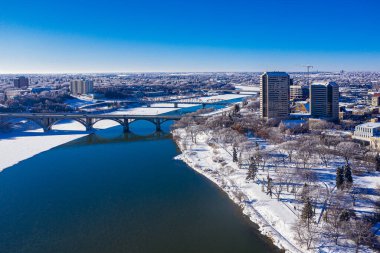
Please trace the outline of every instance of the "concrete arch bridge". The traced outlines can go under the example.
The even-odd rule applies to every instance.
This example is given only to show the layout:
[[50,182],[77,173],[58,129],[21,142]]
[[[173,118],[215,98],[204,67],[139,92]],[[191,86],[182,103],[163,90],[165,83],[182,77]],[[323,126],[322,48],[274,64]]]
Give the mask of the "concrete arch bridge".
[[152,122],[155,126],[157,131],[161,131],[161,125],[166,122],[172,120],[177,120],[181,119],[185,115],[123,115],[101,114],[75,114],[53,113],[0,113],[0,122],[9,122],[15,119],[22,119],[34,122],[42,128],[46,132],[51,130],[54,125],[60,121],[65,120],[70,120],[77,121],[85,127],[87,131],[93,130],[96,123],[103,120],[111,120],[116,122],[120,124],[123,128],[124,132],[129,132],[129,125],[133,122],[139,120],[144,120]]

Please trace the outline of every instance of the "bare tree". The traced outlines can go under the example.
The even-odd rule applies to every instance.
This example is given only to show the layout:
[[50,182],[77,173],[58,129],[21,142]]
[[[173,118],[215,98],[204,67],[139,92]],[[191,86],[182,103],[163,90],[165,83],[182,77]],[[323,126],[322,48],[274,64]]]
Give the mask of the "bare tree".
[[269,131],[269,138],[267,139],[273,143],[278,144],[283,142],[284,140],[284,136],[281,132],[279,128],[276,127],[272,127],[268,129]]
[[190,133],[191,139],[193,143],[197,144],[197,137],[200,131],[199,132],[199,127],[195,125],[194,126],[190,126],[187,128],[189,133]]
[[314,244],[318,239],[320,235],[318,228],[315,224],[311,224],[308,226],[304,221],[300,220],[294,224],[292,229],[295,233],[295,238],[301,245],[306,246],[307,249],[311,249]]
[[277,173],[277,177],[281,179],[281,180],[285,185],[287,193],[288,192],[290,192],[289,189],[289,187],[293,184],[295,175],[294,175],[295,173],[293,168],[280,168]]
[[321,140],[324,145],[325,145],[330,149],[335,147],[340,143],[344,141],[344,140],[341,136],[329,135],[324,134],[324,135],[321,136]]
[[328,237],[332,238],[337,246],[339,240],[345,233],[350,225],[350,220],[355,217],[354,211],[350,209],[352,207],[349,195],[343,191],[337,191],[332,195],[330,199],[330,203],[324,217],[325,219],[324,229]]
[[273,183],[273,189],[275,193],[276,197],[277,195],[277,200],[280,200],[281,196],[281,194],[283,191],[283,185],[281,181],[280,181],[276,183],[271,182]]
[[296,141],[288,141],[284,143],[283,143],[282,147],[283,149],[286,153],[288,157],[290,163],[291,162],[292,162],[293,155],[295,154],[298,148],[298,142]]
[[355,206],[360,194],[360,190],[358,185],[357,184],[353,184],[350,190],[349,189],[349,194],[352,200],[353,207],[354,206]]
[[327,166],[328,168],[329,163],[333,157],[333,155],[330,149],[323,145],[318,145],[315,149],[316,152],[319,158],[326,168]]
[[251,162],[250,163],[248,169],[247,175],[246,179],[247,181],[254,180],[257,174],[258,170],[258,169],[255,163]]
[[336,149],[339,155],[344,158],[345,161],[347,165],[353,157],[357,154],[358,154],[361,149],[360,150],[360,145],[356,143],[347,141],[346,141],[339,143],[336,147]]
[[366,245],[370,243],[373,239],[373,233],[371,232],[372,224],[369,222],[363,220],[357,219],[351,221],[347,229],[347,235],[348,235],[350,239],[354,241],[356,246],[356,251],[354,252],[359,252],[360,245]]
[[328,211],[327,211],[325,216],[326,222],[324,226],[324,229],[328,237],[333,239],[335,244],[338,245],[338,241],[341,236],[342,236],[344,230],[344,224],[342,220],[341,221],[341,216],[343,207],[341,202],[339,201],[338,201],[329,207]]

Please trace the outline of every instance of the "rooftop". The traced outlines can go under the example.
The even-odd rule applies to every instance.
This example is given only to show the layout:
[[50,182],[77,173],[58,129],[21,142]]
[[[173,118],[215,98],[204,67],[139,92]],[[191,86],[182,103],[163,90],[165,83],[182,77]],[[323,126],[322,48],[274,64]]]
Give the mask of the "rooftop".
[[372,129],[376,128],[380,128],[380,123],[374,122],[369,122],[362,124],[358,125],[358,126],[368,128],[372,128]]
[[263,75],[267,74],[268,76],[275,77],[280,77],[278,76],[284,77],[284,76],[288,77],[289,75],[285,72],[265,72]]
[[310,85],[318,85],[329,86],[327,85],[335,86],[339,86],[334,82],[315,82]]

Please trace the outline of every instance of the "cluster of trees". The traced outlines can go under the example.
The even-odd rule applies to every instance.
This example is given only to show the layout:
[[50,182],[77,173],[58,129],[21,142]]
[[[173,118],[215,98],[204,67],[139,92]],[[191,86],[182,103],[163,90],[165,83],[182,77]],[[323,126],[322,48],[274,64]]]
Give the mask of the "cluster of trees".
[[[370,245],[373,241],[373,236],[370,229],[373,223],[379,221],[377,214],[367,217],[355,216],[354,208],[357,200],[363,197],[354,182],[353,175],[371,171],[380,171],[380,155],[371,151],[346,137],[335,134],[325,130],[340,128],[334,124],[322,121],[314,122],[310,125],[304,125],[288,130],[285,125],[277,121],[265,121],[260,119],[251,102],[245,102],[243,108],[233,107],[230,112],[206,118],[187,117],[178,122],[175,127],[185,128],[195,144],[199,134],[212,130],[212,137],[208,145],[216,145],[227,150],[239,168],[246,170],[246,181],[260,183],[263,192],[280,200],[284,194],[292,194],[296,202],[304,207],[298,211],[294,204],[294,212],[298,215],[299,219],[294,228],[296,239],[308,248],[312,248],[317,241],[324,240],[337,244],[349,239],[355,243],[358,251],[361,244]],[[336,187],[332,188],[320,181],[313,167],[317,166],[331,168],[342,162],[345,164],[336,168]],[[248,141],[249,136],[259,137],[271,145],[272,149],[265,149],[257,142]],[[317,205],[321,212],[316,213]]]
[[17,97],[13,99],[7,100],[5,103],[6,107],[0,107],[0,112],[31,112],[36,113],[41,112],[69,112],[73,110],[71,107],[65,104],[65,100],[70,98],[70,96],[66,94],[61,94],[57,95],[49,93],[45,94],[45,95],[41,94],[37,95],[34,94]]
[[346,244],[348,239],[355,243],[355,251],[358,253],[361,245],[366,245],[370,247],[374,246],[375,238],[371,230],[373,223],[372,217],[357,217],[355,213],[351,208],[350,201],[346,193],[342,192],[336,192],[330,198],[330,203],[322,218],[323,222],[318,218],[315,212],[315,207],[312,200],[307,196],[298,221],[293,228],[295,232],[297,240],[308,249],[312,248],[316,242],[322,240],[323,243],[333,242],[336,246],[341,243]]

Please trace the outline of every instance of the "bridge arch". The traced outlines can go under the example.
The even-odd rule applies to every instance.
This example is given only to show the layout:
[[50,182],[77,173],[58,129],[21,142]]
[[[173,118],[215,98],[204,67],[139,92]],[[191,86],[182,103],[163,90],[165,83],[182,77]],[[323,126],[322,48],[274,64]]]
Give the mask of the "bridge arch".
[[141,121],[146,121],[150,122],[155,125],[156,124],[154,120],[152,119],[136,118],[138,119],[130,119],[129,123],[132,124],[130,123]]
[[151,123],[155,128],[156,131],[162,131],[162,125],[166,122],[174,120],[172,119],[167,119],[161,118],[157,117],[159,118],[152,118],[150,119],[146,118],[142,118],[132,119],[129,121],[129,125],[130,125],[135,122],[147,121]]
[[125,127],[127,123],[128,125],[128,122],[124,122],[122,119],[112,118],[100,118],[93,120],[91,124],[91,128],[94,128],[94,125],[99,122],[102,121],[113,121],[124,127]]
[[88,129],[89,131],[88,126],[85,120],[77,118],[70,118],[68,119],[62,118],[58,119],[54,119],[51,123],[50,121],[47,126],[47,130],[52,130],[52,127],[55,125],[57,125],[57,123],[63,121],[67,120],[71,121],[75,121],[79,123],[83,126],[84,126],[86,132]]

